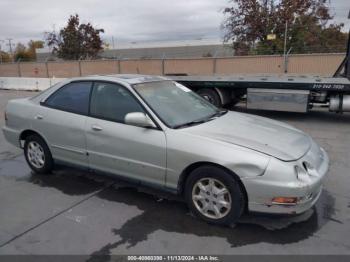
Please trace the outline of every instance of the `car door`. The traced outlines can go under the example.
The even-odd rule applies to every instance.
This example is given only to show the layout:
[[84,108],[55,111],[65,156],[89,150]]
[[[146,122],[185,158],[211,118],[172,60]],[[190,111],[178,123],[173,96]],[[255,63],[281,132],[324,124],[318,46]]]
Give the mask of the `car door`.
[[48,143],[54,159],[56,159],[75,164],[84,166],[88,166],[86,147],[85,127],[89,106],[89,99],[92,86],[92,82],[83,81],[85,82],[72,82],[60,88],[45,100],[36,110],[34,115],[33,126],[35,130],[42,134]]
[[128,89],[121,85],[115,83],[103,82],[95,82],[92,90],[90,106],[90,114],[87,120],[86,125],[87,148],[90,168],[99,170],[155,184],[165,185],[166,161],[166,140],[164,132],[157,128],[146,128],[135,126],[125,124],[124,119],[126,114],[133,112],[141,112],[146,113],[145,110],[137,99]]

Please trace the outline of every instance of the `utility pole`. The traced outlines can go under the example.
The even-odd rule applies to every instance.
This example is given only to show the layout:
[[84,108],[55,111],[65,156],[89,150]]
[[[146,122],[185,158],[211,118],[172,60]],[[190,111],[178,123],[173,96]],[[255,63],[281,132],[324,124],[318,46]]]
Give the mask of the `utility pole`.
[[114,59],[116,58],[116,56],[115,43],[114,36],[112,36],[112,47]]
[[114,36],[112,36],[112,45],[113,51],[115,48]]
[[14,45],[12,42],[13,39],[11,38],[7,38],[9,39],[5,39],[9,42],[8,43],[7,45],[9,46],[10,53],[12,57],[12,61],[14,61],[14,55],[12,50],[12,46]]
[[[349,79],[350,79],[350,29],[349,29],[347,45],[347,49],[346,54],[344,59],[340,65],[337,69],[333,76],[334,77],[345,77]],[[348,19],[350,19],[350,10],[348,14]],[[343,70],[343,74],[342,72]]]
[[[284,64],[286,65],[287,58],[286,57],[287,53],[286,55],[287,41],[287,33],[288,27],[288,23],[286,20],[285,24],[285,28],[284,41]],[[285,74],[287,70],[285,67]]]
[[0,63],[4,62],[3,61],[2,56],[2,47],[1,43],[5,42],[3,41],[5,40],[0,40]]

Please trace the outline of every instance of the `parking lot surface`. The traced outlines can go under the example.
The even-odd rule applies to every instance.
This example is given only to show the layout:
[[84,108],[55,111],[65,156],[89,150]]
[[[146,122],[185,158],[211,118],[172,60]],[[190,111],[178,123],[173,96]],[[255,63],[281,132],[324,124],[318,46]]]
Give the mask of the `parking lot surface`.
[[[141,187],[132,187],[128,184],[117,179],[61,167],[51,175],[36,175],[31,173],[24,160],[23,153],[6,142],[1,132],[0,141],[0,254],[82,254],[86,255],[101,254],[107,255],[118,254],[319,254],[350,254],[350,114],[339,115],[320,110],[306,114],[250,111],[252,113],[287,122],[308,133],[329,153],[331,163],[329,172],[325,182],[325,189],[315,208],[301,215],[292,217],[271,216],[252,214],[244,216],[235,227],[231,228],[209,225],[192,216],[184,203],[175,197]],[[30,96],[35,93],[0,90],[0,112],[2,116],[7,101],[12,98]],[[4,126],[4,120],[1,116],[0,126]]]

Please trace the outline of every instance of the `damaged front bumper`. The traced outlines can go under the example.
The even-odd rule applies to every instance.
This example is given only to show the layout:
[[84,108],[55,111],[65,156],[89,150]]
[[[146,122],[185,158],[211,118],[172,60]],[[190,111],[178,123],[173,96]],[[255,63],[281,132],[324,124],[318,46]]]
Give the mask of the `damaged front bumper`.
[[[328,173],[329,163],[329,159],[327,154],[324,149],[320,148],[313,140],[310,150],[301,158],[296,161],[287,162],[283,162],[276,159],[271,159],[270,163],[264,175],[260,176],[256,178],[243,180],[248,196],[248,207],[249,211],[275,214],[299,214],[304,212],[313,207],[322,194],[324,176]],[[305,163],[309,163],[314,169],[306,171],[308,175],[307,180],[300,181],[297,177],[294,171],[294,166],[305,166]],[[277,203],[272,200],[277,197],[296,198],[296,203]]]

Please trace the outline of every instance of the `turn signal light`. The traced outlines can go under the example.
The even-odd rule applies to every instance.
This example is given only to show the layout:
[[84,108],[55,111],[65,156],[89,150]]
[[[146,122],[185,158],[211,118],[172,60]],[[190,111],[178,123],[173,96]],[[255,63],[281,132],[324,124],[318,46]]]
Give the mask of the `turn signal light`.
[[275,204],[296,204],[298,200],[298,198],[296,197],[276,197],[272,199],[272,202]]

